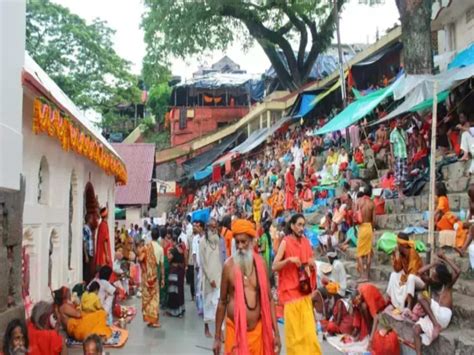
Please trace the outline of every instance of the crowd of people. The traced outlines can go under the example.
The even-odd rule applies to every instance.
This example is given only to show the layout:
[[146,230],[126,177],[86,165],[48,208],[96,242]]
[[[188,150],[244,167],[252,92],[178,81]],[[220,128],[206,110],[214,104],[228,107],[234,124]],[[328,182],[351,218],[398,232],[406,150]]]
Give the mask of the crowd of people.
[[[122,301],[133,295],[140,296],[143,321],[151,328],[161,328],[161,315],[182,318],[186,315],[185,284],[203,322],[203,335],[214,339],[213,353],[261,354],[280,351],[281,343],[278,321],[284,322],[286,354],[321,354],[319,332],[330,335],[344,334],[344,341],[357,342],[369,337],[369,347],[398,346],[398,342],[381,341],[381,332],[375,332],[384,313],[414,321],[414,345],[419,355],[423,344],[428,346],[451,321],[453,304],[452,289],[461,271],[441,250],[433,263],[424,266],[413,239],[406,233],[398,233],[392,254],[393,270],[385,292],[372,282],[370,275],[377,215],[385,213],[384,200],[420,193],[420,175],[426,174],[429,152],[430,118],[413,114],[408,117],[374,127],[364,122],[345,131],[315,137],[313,127],[296,125],[280,129],[263,148],[233,162],[233,168],[194,189],[190,189],[162,225],[156,225],[152,218],[141,225],[115,226],[113,250],[107,222],[108,212],[106,208],[100,210],[101,223],[93,213],[86,216],[83,234],[83,283],[71,289],[64,287],[52,292],[52,302],[37,302],[26,324],[18,320],[11,323],[5,335],[4,354],[12,354],[15,349],[27,349],[34,354],[60,354],[68,337],[83,343],[84,349],[95,348],[99,353],[103,341],[111,337],[115,319],[125,316]],[[470,186],[468,193],[471,209],[466,223],[450,209],[446,186],[438,182],[436,191],[438,199],[434,221],[438,231],[450,231],[455,234],[453,246],[462,258],[468,252],[474,268],[474,254],[470,217],[474,211],[474,186]],[[439,139],[439,148],[445,153],[453,151],[452,161],[472,159],[474,142],[468,118],[462,113],[456,115],[447,111],[439,129],[445,129],[447,139]],[[343,263],[337,258],[351,246],[355,247],[360,278],[356,282],[349,280]],[[375,187],[361,178],[361,169],[388,170]],[[382,336],[393,337],[393,330]]]

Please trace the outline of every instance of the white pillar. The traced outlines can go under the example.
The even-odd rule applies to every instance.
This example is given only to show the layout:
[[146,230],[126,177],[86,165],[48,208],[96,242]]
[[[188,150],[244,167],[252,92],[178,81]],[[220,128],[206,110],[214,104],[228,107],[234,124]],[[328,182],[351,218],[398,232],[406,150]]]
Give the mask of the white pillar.
[[24,60],[25,46],[25,30],[26,4],[25,0],[9,0],[0,2],[0,53],[2,53],[2,59],[0,63],[0,165],[0,187],[16,190],[20,189],[20,175],[22,168],[22,106],[23,92],[21,78]]
[[263,129],[263,114],[264,113],[260,114],[260,121],[259,128],[262,129]]
[[271,124],[271,112],[269,109],[267,112],[267,128],[270,128]]

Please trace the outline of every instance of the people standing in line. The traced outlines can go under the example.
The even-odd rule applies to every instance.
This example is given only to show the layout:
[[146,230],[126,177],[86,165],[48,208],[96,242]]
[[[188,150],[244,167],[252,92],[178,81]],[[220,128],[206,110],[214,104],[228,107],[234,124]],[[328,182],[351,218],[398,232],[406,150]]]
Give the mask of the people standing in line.
[[305,220],[303,214],[294,214],[287,224],[287,234],[280,243],[277,254],[273,263],[273,271],[278,273],[278,286],[279,302],[284,305],[284,322],[286,350],[288,355],[313,354],[322,354],[316,330],[311,294],[315,284],[313,253],[309,240],[304,237]]
[[217,220],[211,219],[209,223],[209,228],[205,236],[201,241],[199,245],[200,250],[199,251],[202,274],[203,278],[202,282],[203,294],[203,312],[205,327],[205,336],[210,338],[212,336],[208,325],[215,320],[215,316],[220,293],[219,294],[219,289],[221,281],[222,266],[220,248],[220,240],[217,228]]
[[237,219],[232,226],[237,252],[226,260],[222,274],[220,289],[220,297],[216,315],[216,325],[213,351],[215,355],[219,355],[222,345],[222,327],[224,320],[226,324],[224,354],[248,354],[252,355],[271,354],[279,354],[281,345],[273,300],[270,291],[269,277],[263,259],[253,251],[254,246],[253,241],[257,236],[254,225],[247,220]]
[[395,124],[394,128],[390,134],[390,143],[391,159],[394,166],[395,173],[396,183],[398,190],[399,197],[403,197],[403,190],[405,186],[405,182],[407,179],[408,172],[407,163],[407,146],[408,138],[406,133],[402,126],[402,122],[401,119],[394,120]]
[[[159,318],[160,296],[160,288],[164,287],[164,270],[163,266],[164,260],[164,253],[163,249],[158,242],[159,232],[157,228],[152,229],[152,242],[140,248],[138,258],[140,263],[141,271],[142,312],[144,322],[146,322],[149,327],[160,328],[161,326]],[[161,273],[161,283],[159,276]]]

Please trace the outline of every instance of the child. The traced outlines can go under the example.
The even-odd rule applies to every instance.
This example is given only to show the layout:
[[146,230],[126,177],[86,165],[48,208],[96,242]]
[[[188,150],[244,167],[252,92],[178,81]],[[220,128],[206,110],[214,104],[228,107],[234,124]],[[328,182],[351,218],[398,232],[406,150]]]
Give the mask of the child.
[[98,310],[102,310],[103,308],[100,300],[98,295],[100,287],[99,283],[93,280],[89,286],[87,291],[84,292],[81,299],[81,308],[84,313],[92,313]]

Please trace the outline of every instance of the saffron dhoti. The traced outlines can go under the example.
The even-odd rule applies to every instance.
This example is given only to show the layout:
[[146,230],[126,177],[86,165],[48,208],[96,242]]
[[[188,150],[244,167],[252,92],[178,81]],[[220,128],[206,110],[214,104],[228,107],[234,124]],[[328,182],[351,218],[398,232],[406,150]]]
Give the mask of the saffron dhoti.
[[[247,342],[248,340],[249,355],[264,355],[263,330],[262,326],[262,322],[260,319],[259,321],[253,330],[246,332]],[[226,332],[224,352],[225,355],[233,355],[235,350],[235,327],[234,323],[230,318],[226,318]]]

